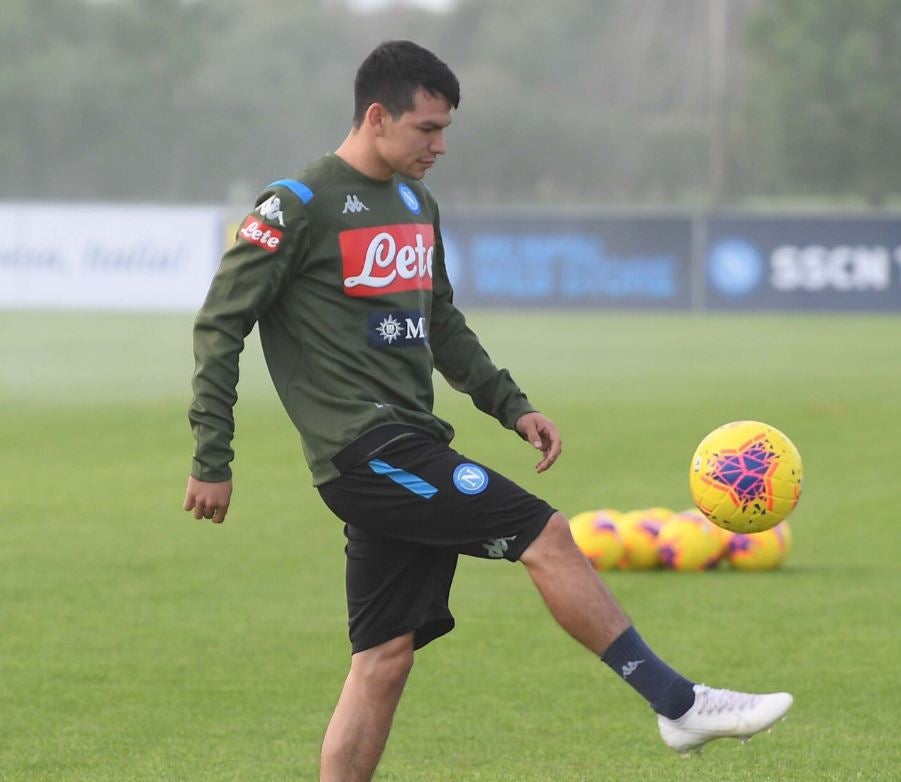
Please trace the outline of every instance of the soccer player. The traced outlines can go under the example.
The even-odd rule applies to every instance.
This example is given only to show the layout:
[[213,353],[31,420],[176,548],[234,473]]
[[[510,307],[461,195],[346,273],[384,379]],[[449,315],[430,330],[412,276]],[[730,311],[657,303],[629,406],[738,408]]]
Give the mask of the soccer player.
[[394,713],[418,649],[454,628],[447,601],[459,554],[522,562],[557,623],[639,692],[656,711],[662,737],[669,746],[684,753],[720,736],[746,737],[781,719],[793,701],[787,693],[755,695],[708,688],[685,679],[651,651],[573,541],[564,515],[490,468],[449,448],[454,429],[433,413],[433,368],[482,409],[539,451],[538,473],[552,467],[562,450],[555,423],[533,407],[507,371],[496,367],[455,305],[445,266],[437,204],[421,180],[445,150],[445,132],[460,101],[457,77],[434,54],[407,40],[380,44],[361,64],[355,79],[355,110],[351,132],[337,149],[309,165],[295,178],[276,181],[262,192],[223,259],[194,325],[194,396],[189,413],[197,445],[183,507],[196,517],[223,523],[230,505],[233,420],[239,360],[245,337],[257,322],[268,368],[284,406],[299,431],[315,485],[328,507],[345,523],[347,600],[352,653],[349,673],[322,743],[321,781],[370,780],[384,748]]

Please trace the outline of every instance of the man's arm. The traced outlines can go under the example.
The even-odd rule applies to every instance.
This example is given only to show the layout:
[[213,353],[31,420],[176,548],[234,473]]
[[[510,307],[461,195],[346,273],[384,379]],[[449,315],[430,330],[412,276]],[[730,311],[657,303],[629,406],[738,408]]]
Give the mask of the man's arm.
[[477,336],[468,326],[463,315],[454,305],[452,288],[447,277],[439,228],[436,222],[436,249],[433,266],[433,297],[429,341],[436,367],[452,387],[469,395],[478,409],[496,418],[506,427],[516,431],[542,453],[542,458],[536,466],[537,472],[543,472],[555,462],[562,450],[562,443],[557,429],[551,420],[534,409],[506,369],[498,369],[480,343]]
[[299,200],[284,187],[262,193],[254,209],[241,224],[233,247],[225,253],[194,325],[195,372],[192,380],[193,398],[188,414],[195,439],[195,451],[184,506],[185,510],[193,510],[196,518],[206,517],[221,522],[224,518],[231,496],[231,462],[234,455],[231,445],[234,432],[233,408],[237,400],[238,364],[245,339],[257,321],[278,295],[283,284],[294,272],[295,260],[302,252],[307,239],[305,218]]

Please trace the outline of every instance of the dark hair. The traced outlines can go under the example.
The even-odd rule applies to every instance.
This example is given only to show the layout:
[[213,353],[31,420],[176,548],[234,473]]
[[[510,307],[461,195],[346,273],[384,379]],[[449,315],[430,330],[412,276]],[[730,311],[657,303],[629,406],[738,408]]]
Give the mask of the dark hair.
[[360,126],[370,105],[377,102],[383,105],[394,118],[413,108],[414,93],[421,88],[433,95],[444,97],[453,108],[457,109],[460,98],[460,89],[458,79],[446,64],[428,50],[410,41],[404,40],[395,40],[382,43],[368,55],[357,71],[354,86],[355,100],[354,127]]

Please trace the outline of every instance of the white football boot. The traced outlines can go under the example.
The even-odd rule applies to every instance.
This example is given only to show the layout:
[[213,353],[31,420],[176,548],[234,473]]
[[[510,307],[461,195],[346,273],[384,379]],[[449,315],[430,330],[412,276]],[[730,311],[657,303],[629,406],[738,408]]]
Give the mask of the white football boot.
[[789,693],[750,694],[723,689],[716,689],[701,685],[694,685],[695,701],[691,708],[682,717],[673,720],[658,714],[658,725],[662,739],[672,749],[684,755],[694,751],[700,752],[703,745],[712,740],[723,737],[733,737],[745,741],[753,735],[772,726],[775,722],[784,717],[794,700]]

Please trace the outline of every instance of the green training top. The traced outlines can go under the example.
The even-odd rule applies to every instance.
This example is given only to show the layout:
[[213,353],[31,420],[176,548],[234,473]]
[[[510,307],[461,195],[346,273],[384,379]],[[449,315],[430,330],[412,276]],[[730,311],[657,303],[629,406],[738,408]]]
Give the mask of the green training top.
[[453,292],[446,273],[437,204],[422,183],[396,174],[387,182],[366,177],[333,153],[308,166],[296,179],[279,180],[263,192],[237,232],[235,245],[225,253],[194,326],[195,375],[189,416],[196,442],[192,476],[208,482],[229,479],[239,358],[246,337],[257,321],[270,375],[289,416],[301,434],[304,453],[317,485],[339,476],[331,457],[358,437],[388,423],[418,427],[447,443],[454,437],[451,425],[433,414],[432,369],[437,368],[454,388],[468,393],[476,406],[509,428],[532,407],[506,370],[497,369],[453,302]]

